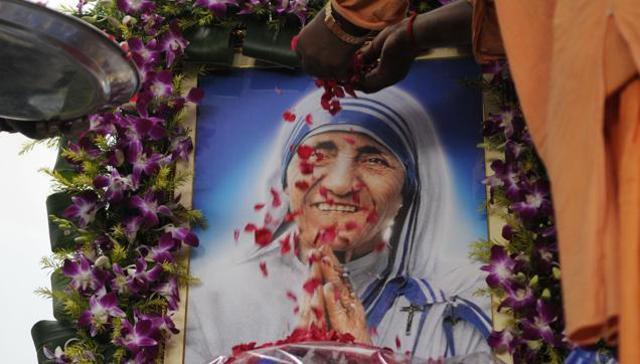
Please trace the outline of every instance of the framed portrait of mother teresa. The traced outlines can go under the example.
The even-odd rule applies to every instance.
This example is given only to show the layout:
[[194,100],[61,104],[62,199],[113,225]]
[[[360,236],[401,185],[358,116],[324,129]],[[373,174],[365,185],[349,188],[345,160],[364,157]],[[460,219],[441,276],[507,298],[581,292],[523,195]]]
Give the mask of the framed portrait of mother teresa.
[[332,114],[322,107],[323,90],[307,75],[271,69],[243,68],[199,77],[198,84],[206,92],[197,114],[193,206],[203,212],[210,225],[199,233],[201,245],[190,253],[190,273],[200,281],[188,289],[183,355],[184,363],[208,363],[220,356],[229,356],[234,346],[248,342],[265,343],[285,338],[297,329],[315,326],[355,336],[355,341],[390,348],[422,358],[444,358],[491,351],[486,341],[492,327],[490,298],[477,293],[487,284],[479,264],[469,259],[470,243],[487,237],[484,151],[477,146],[482,142],[482,91],[463,82],[481,77],[479,68],[470,57],[417,60],[405,81],[379,92],[340,99],[340,111]]

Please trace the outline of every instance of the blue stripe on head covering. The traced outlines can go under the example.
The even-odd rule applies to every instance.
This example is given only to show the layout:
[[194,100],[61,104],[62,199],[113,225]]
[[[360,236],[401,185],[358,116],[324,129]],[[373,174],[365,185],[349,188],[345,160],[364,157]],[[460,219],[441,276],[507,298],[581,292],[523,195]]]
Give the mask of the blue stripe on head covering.
[[[403,164],[406,173],[405,184],[407,191],[413,191],[417,185],[417,173],[415,161],[413,154],[408,147],[407,141],[392,128],[387,123],[387,121],[374,115],[359,111],[346,109],[333,116],[328,118],[322,118],[323,122],[320,126],[314,125],[310,125],[299,119],[285,147],[284,156],[281,167],[283,172],[282,181],[283,186],[286,185],[286,170],[294,155],[298,147],[308,136],[330,131],[337,131],[358,132],[371,137],[378,142],[383,145]],[[365,109],[367,105],[357,105]]]

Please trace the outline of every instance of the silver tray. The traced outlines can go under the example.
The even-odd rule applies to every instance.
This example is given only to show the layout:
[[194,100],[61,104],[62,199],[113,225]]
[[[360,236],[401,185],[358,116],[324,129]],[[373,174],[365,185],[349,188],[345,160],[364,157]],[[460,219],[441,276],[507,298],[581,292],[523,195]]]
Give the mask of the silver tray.
[[127,59],[124,51],[100,30],[78,19],[23,0],[0,0],[0,118],[24,121],[73,120],[94,112],[105,106],[126,103],[138,89],[140,81],[135,65]]

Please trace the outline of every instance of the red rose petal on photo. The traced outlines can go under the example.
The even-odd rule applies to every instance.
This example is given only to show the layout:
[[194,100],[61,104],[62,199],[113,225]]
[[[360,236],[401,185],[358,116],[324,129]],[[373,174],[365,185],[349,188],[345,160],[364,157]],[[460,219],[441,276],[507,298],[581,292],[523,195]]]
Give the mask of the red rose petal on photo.
[[309,187],[309,183],[303,180],[299,180],[294,183],[295,187],[303,191],[307,190]]
[[299,306],[295,306],[293,310],[293,312],[296,316],[298,314],[300,310]]
[[399,336],[396,336],[395,339],[395,344],[397,349],[400,349],[401,345],[401,342]]
[[319,194],[326,200],[328,196],[328,189],[322,186],[319,189]]
[[345,225],[345,229],[346,231],[350,231],[358,228],[359,226],[359,224],[357,222],[353,221],[348,221]]
[[285,215],[284,222],[287,223],[293,221],[299,215],[301,215],[300,211],[293,211],[295,212],[288,213]]
[[366,221],[370,224],[375,224],[377,223],[379,218],[377,212],[375,211],[371,211],[368,215]]
[[313,116],[311,114],[307,114],[305,117],[305,123],[309,125],[312,125],[313,123]]
[[305,161],[301,161],[299,165],[301,174],[306,175],[312,174],[314,169],[314,165]]
[[303,288],[309,295],[312,295],[321,284],[321,280],[317,278],[311,278],[304,283]]
[[334,241],[337,235],[337,229],[335,225],[325,229],[323,229],[320,234],[320,241],[323,243],[330,243]]
[[236,242],[238,242],[240,234],[240,230],[239,229],[235,229],[233,233],[235,243]]
[[284,112],[282,116],[283,116],[284,121],[289,122],[294,122],[296,118],[296,115],[292,112],[288,110]]
[[352,191],[352,200],[354,204],[359,205],[360,203],[360,194],[359,196],[360,191],[359,190],[356,190]]
[[255,242],[256,244],[262,247],[266,246],[271,243],[272,239],[272,233],[269,229],[265,228],[261,228],[254,231]]
[[326,203],[330,205],[334,205],[335,204],[335,200],[331,198],[327,198],[325,201]]
[[316,262],[320,261],[320,259],[318,255],[314,254],[310,254],[308,258],[308,264],[311,265]]
[[271,188],[270,192],[272,196],[272,207],[276,208],[280,206],[281,206],[282,202],[279,194],[278,191],[273,188]]
[[385,242],[381,242],[377,244],[374,247],[375,252],[379,252],[377,253],[384,251],[386,244]]
[[294,293],[290,291],[286,291],[286,297],[293,302],[297,302],[297,297]]
[[317,320],[321,320],[323,318],[324,314],[323,310],[315,306],[311,308],[313,313]]
[[313,154],[315,150],[313,147],[307,145],[301,144],[303,145],[299,145],[297,149],[297,153],[300,159],[304,160],[308,160]]
[[283,255],[284,255],[290,252],[291,251],[290,234],[286,234],[284,238],[279,240],[280,246],[280,254]]
[[262,274],[264,277],[268,277],[268,273],[267,266],[266,262],[262,261],[259,264],[260,270]]
[[257,211],[261,210],[265,205],[266,204],[260,203],[254,205],[254,210]]
[[252,232],[257,230],[257,226],[255,224],[249,223],[245,225],[244,230],[246,232]]
[[268,225],[272,223],[273,222],[273,218],[271,214],[270,213],[266,213],[264,219],[264,225]]

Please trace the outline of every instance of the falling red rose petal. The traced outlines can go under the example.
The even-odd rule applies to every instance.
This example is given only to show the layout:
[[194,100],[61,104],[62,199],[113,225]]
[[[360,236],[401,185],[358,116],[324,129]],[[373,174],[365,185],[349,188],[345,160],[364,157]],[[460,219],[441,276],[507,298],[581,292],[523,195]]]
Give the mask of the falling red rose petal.
[[249,223],[245,225],[244,230],[246,232],[252,232],[257,230],[257,226],[255,224]]
[[313,154],[315,150],[313,147],[306,145],[303,144],[297,147],[297,153],[300,159],[304,160],[308,160]]
[[266,246],[271,243],[272,239],[272,232],[268,229],[266,228],[256,229],[254,235],[256,244],[262,247]]
[[262,274],[264,277],[268,277],[268,273],[267,266],[266,262],[262,261],[259,264],[260,270]]
[[238,242],[240,234],[240,230],[239,229],[235,229],[233,233],[234,241],[237,242]]
[[375,252],[379,252],[377,253],[384,251],[386,244],[385,242],[381,242],[377,244],[374,247]]
[[284,121],[289,122],[294,122],[296,118],[296,115],[292,112],[288,110],[283,113],[283,117]]
[[321,285],[321,280],[317,278],[311,278],[304,283],[303,288],[309,295],[313,295],[313,294],[317,288]]
[[265,205],[266,204],[260,203],[254,205],[254,210],[257,211],[261,210]]
[[313,123],[313,116],[311,114],[307,114],[305,117],[305,123],[309,124],[307,125],[312,125]]
[[307,190],[309,187],[309,183],[303,180],[299,180],[294,183],[295,187],[303,191]]
[[272,196],[272,207],[276,208],[280,206],[281,206],[282,202],[279,194],[278,191],[273,188],[271,188],[270,192]]
[[300,167],[300,171],[303,175],[307,175],[312,174],[314,169],[314,165],[310,163],[305,161],[301,161],[299,167]]
[[377,223],[379,218],[377,212],[375,211],[371,211],[368,215],[366,221],[370,224],[375,224]]
[[286,297],[293,302],[297,302],[297,297],[293,292],[289,291],[286,292]]
[[400,349],[401,345],[401,342],[399,336],[396,336],[395,340],[395,344],[397,349]]
[[293,310],[293,312],[296,316],[299,313],[300,309],[300,307],[299,306],[295,306]]
[[292,51],[296,51],[297,47],[298,39],[298,35],[294,36],[293,36],[291,40],[290,45]]
[[345,229],[346,231],[350,231],[358,228],[359,226],[357,222],[353,221],[348,221],[345,225]]
[[290,238],[290,234],[286,234],[284,238],[279,240],[280,246],[280,253],[281,255],[285,255],[289,253],[291,250]]

